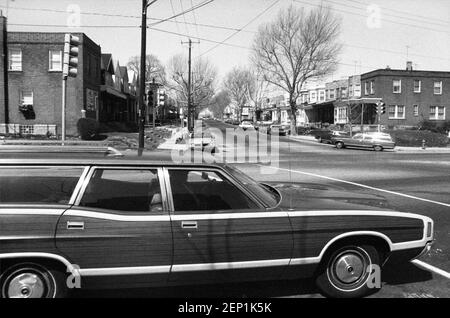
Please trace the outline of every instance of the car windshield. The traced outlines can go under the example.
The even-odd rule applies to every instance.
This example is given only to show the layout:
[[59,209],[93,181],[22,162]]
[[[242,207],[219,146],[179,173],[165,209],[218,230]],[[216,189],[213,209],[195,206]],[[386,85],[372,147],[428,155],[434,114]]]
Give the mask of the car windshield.
[[263,184],[257,182],[248,176],[238,169],[231,166],[227,165],[226,168],[229,173],[235,178],[239,181],[249,190],[259,198],[265,204],[270,207],[275,207],[279,202],[281,198],[280,194],[273,188]]

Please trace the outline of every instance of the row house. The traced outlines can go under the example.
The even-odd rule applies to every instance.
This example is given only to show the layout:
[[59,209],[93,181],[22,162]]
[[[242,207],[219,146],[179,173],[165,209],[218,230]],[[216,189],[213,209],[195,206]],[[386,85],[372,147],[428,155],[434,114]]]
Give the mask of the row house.
[[133,72],[129,72],[125,66],[121,66],[119,62],[115,63],[112,54],[101,54],[101,100],[99,112],[99,122],[138,122],[138,110],[137,87],[138,78]]
[[[0,134],[43,135],[52,136],[61,135],[62,107],[62,79],[65,33],[23,32],[7,32],[7,19],[0,14],[0,83]],[[112,60],[102,55],[100,46],[83,33],[72,33],[80,38],[78,72],[78,77],[67,79],[66,124],[66,134],[71,135],[77,135],[77,123],[79,119],[85,117],[100,121],[137,121],[136,92],[136,77],[128,75],[126,68],[113,64]],[[117,102],[114,97],[124,101],[125,106]]]
[[[0,16],[0,45],[1,49],[0,56],[4,57],[0,63],[0,133],[40,135],[55,135],[60,134],[62,117],[62,78],[63,56],[65,33],[13,32],[6,32],[6,18]],[[98,108],[100,88],[100,70],[101,48],[87,36],[83,33],[73,34],[80,38],[78,76],[67,80],[66,128],[68,134],[77,134],[76,124],[78,120],[84,116],[98,120]]]
[[[450,72],[434,71],[417,71],[412,69],[412,62],[408,62],[406,70],[381,69],[366,73],[361,75],[363,87],[363,97],[368,99],[381,100],[386,104],[386,113],[380,116],[380,124],[390,127],[409,127],[416,126],[422,121],[428,121],[443,122],[449,119],[450,105]],[[377,107],[372,103],[367,106],[373,108]]]

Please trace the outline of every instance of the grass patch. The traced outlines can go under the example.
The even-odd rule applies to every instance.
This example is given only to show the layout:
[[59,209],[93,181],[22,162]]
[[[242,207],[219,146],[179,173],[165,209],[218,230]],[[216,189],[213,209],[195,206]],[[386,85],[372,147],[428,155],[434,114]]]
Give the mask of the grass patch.
[[424,139],[427,147],[448,147],[449,143],[449,139],[446,135],[434,132],[421,130],[393,130],[389,132],[395,141],[397,146],[412,147],[422,147],[422,142]]

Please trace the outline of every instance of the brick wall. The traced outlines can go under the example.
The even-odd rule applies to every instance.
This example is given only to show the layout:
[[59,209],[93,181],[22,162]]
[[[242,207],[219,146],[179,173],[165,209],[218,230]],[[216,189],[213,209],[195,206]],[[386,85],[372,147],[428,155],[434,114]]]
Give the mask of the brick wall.
[[[13,32],[8,34],[8,48],[20,48],[22,52],[22,72],[9,72],[10,118],[10,123],[31,125],[36,124],[57,124],[59,134],[61,130],[62,78],[62,72],[55,72],[49,71],[49,50],[64,50],[64,33],[29,33]],[[100,47],[83,34],[75,34],[81,38],[78,74],[78,78],[68,78],[67,86],[66,125],[68,135],[76,135],[76,124],[86,106],[86,87],[99,92],[100,78]],[[23,90],[33,91],[33,106],[36,116],[35,120],[27,120],[18,108],[21,102],[21,94]],[[90,65],[99,69],[89,73],[89,65],[85,63],[89,54],[99,61]],[[88,116],[96,118],[95,111]],[[99,75],[87,75],[93,73]]]
[[[373,72],[362,75],[363,88],[365,82],[374,81],[375,91],[373,95],[369,94],[365,95],[363,89],[363,97],[371,97],[380,98],[386,103],[386,113],[382,116],[381,121],[383,125],[394,126],[417,126],[420,121],[424,119],[429,120],[429,106],[446,106],[446,119],[450,121],[450,72],[406,71],[387,71]],[[389,119],[389,105],[405,105],[405,119]],[[443,86],[442,91],[442,95],[434,95],[434,81],[442,81]],[[393,93],[393,80],[401,80],[401,93],[397,94]],[[421,93],[414,93],[414,80],[421,80]],[[413,105],[419,105],[419,115],[415,117]]]

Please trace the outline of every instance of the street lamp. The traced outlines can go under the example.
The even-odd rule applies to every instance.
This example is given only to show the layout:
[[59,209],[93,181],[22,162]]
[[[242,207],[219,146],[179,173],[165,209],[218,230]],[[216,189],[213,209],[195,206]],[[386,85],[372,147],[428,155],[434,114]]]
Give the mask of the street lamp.
[[143,0],[142,7],[142,14],[141,37],[141,56],[140,73],[139,106],[139,155],[141,155],[143,151],[145,144],[144,136],[145,130],[144,123],[145,125],[145,104],[144,100],[146,77],[146,48],[147,26],[147,13],[148,7],[155,3],[157,0],[150,1],[148,0]]

